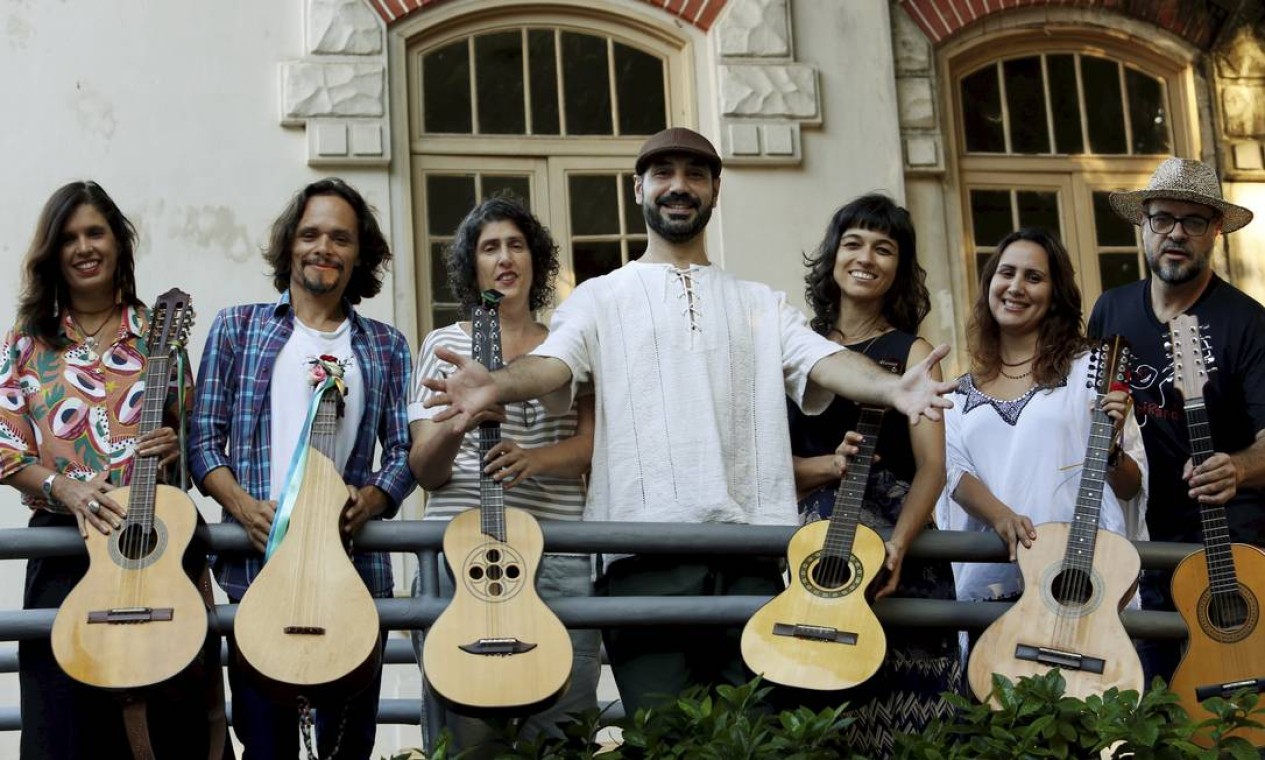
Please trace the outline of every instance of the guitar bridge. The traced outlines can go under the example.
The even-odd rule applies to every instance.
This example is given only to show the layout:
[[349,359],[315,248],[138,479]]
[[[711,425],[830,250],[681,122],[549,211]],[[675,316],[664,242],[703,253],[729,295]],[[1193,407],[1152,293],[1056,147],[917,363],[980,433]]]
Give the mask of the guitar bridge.
[[857,634],[852,632],[840,631],[836,628],[811,625],[776,623],[773,627],[773,635],[791,637],[813,641],[853,645],[857,644]]
[[521,641],[515,638],[483,638],[469,644],[459,645],[461,650],[471,654],[490,656],[505,656],[525,653],[537,648],[536,644]]
[[1016,659],[1035,662],[1064,669],[1099,674],[1103,674],[1106,660],[1077,653],[1045,647],[1017,644],[1015,651]]
[[1212,684],[1196,687],[1196,699],[1201,702],[1212,697],[1220,697],[1227,698],[1241,690],[1252,690],[1259,694],[1265,692],[1265,677],[1248,679],[1220,684]]
[[282,629],[285,634],[305,635],[311,635],[320,636],[326,634],[326,628],[317,626],[286,626]]
[[172,608],[127,607],[107,610],[89,611],[88,616],[88,624],[130,624],[150,622],[169,621],[173,619],[174,612]]

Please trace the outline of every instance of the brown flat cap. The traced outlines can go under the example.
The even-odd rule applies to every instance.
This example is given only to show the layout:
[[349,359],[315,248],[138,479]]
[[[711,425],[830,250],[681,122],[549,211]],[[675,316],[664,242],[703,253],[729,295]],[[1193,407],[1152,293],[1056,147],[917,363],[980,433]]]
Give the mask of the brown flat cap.
[[663,130],[650,137],[642,146],[635,163],[635,172],[639,175],[643,173],[648,163],[654,158],[668,154],[685,154],[704,160],[711,168],[714,176],[719,176],[722,168],[722,162],[712,143],[699,133],[684,127],[671,127]]

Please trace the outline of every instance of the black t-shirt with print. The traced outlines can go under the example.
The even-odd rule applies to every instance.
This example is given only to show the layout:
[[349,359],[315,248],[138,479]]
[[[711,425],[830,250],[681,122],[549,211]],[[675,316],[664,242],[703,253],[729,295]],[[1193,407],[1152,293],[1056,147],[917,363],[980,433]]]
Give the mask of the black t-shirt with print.
[[[1150,279],[1109,290],[1096,302],[1088,327],[1089,336],[1122,335],[1130,342],[1134,358],[1131,384],[1137,417],[1142,430],[1150,473],[1147,523],[1152,541],[1201,541],[1199,505],[1187,496],[1188,487],[1180,476],[1190,453],[1182,397],[1173,384],[1173,372],[1165,350],[1169,329],[1156,318],[1149,297]],[[1204,391],[1214,450],[1231,454],[1251,446],[1259,430],[1265,429],[1265,307],[1214,275],[1202,296],[1187,312],[1196,316],[1205,327],[1204,348],[1214,359]],[[1225,506],[1232,540],[1265,546],[1265,490],[1240,487],[1235,498]]]

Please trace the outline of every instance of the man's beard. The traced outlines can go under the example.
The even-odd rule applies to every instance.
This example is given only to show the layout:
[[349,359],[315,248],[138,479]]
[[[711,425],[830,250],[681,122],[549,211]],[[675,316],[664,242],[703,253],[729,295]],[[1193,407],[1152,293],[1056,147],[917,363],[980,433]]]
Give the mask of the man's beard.
[[340,278],[336,277],[333,281],[327,281],[321,278],[313,277],[309,277],[307,273],[307,264],[320,262],[321,264],[328,265],[333,264],[338,267],[340,274],[342,268],[341,263],[322,261],[318,259],[310,262],[306,261],[304,262],[300,272],[300,281],[304,289],[309,293],[313,295],[323,295],[332,292],[338,288]]
[[1161,280],[1171,285],[1180,285],[1196,279],[1202,274],[1209,264],[1210,257],[1198,255],[1183,247],[1179,249],[1189,257],[1185,263],[1162,265],[1163,248],[1158,256],[1147,255],[1147,261],[1148,267],[1153,274]]
[[[687,242],[699,235],[709,222],[712,211],[711,205],[703,209],[698,198],[684,193],[674,193],[659,197],[658,201],[645,200],[642,205],[643,215],[648,227],[668,242],[678,244]],[[684,201],[689,204],[698,212],[693,219],[677,221],[664,218],[660,211],[660,205]]]

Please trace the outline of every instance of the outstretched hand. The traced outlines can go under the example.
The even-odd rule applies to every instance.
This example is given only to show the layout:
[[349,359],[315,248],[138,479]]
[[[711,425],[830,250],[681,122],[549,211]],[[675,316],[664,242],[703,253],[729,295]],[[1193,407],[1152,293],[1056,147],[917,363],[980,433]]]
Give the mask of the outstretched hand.
[[912,424],[918,424],[921,419],[925,418],[932,421],[939,421],[943,419],[942,409],[952,408],[953,402],[943,396],[956,388],[956,382],[937,379],[933,374],[933,370],[941,359],[948,355],[950,349],[948,344],[942,344],[937,347],[921,361],[909,368],[899,380],[892,397],[891,404],[894,408],[908,416]]
[[455,428],[469,430],[478,424],[476,417],[481,413],[493,408],[497,402],[498,391],[495,381],[488,370],[478,362],[444,347],[436,347],[435,354],[438,358],[455,366],[457,371],[446,378],[423,378],[423,385],[437,394],[423,402],[426,408],[441,406],[449,407],[433,417],[433,421],[439,423],[451,421]]

